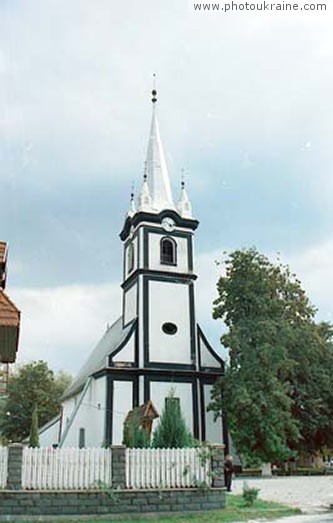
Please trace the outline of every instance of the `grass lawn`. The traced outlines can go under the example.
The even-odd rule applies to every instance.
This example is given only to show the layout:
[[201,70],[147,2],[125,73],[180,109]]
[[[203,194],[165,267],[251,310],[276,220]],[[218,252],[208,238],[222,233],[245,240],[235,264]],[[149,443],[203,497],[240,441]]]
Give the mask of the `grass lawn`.
[[[260,500],[256,500],[252,508],[244,507],[244,502],[242,496],[232,495],[227,495],[227,508],[224,510],[199,513],[194,515],[174,516],[166,516],[158,518],[155,513],[152,517],[141,518],[137,516],[133,516],[133,518],[121,519],[121,523],[150,523],[157,520],[160,523],[218,523],[247,521],[260,518],[266,520],[293,515],[300,514],[301,510],[292,508],[273,502],[269,502]],[[71,521],[83,521],[86,523],[105,523],[113,519],[109,519],[102,517],[93,519],[79,518],[74,520],[66,519],[67,523]],[[49,519],[47,523],[60,523],[60,520],[51,521]],[[31,523],[27,520],[21,523]]]

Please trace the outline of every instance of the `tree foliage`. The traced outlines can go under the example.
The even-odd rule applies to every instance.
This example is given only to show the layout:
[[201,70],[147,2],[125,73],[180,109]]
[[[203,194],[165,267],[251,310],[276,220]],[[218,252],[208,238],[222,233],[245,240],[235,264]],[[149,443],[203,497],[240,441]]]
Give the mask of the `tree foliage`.
[[287,266],[272,263],[254,248],[246,250],[235,250],[225,261],[226,273],[217,281],[218,297],[214,303],[213,318],[224,320],[228,330],[221,338],[221,342],[229,351],[230,363],[222,380],[214,387],[211,408],[219,415],[222,405],[227,416],[230,430],[239,452],[261,461],[281,461],[289,458],[300,448],[313,451],[332,438],[326,434],[328,427],[332,427],[332,394],[329,385],[333,378],[332,331],[328,325],[316,325],[314,321],[315,309],[310,303],[299,281]]
[[61,402],[61,397],[64,391],[71,382],[71,377],[61,372],[57,377],[48,367],[47,363],[42,361],[38,361],[19,367],[14,374],[10,376],[8,388],[8,396],[1,406],[2,411],[0,417],[0,431],[3,437],[10,441],[20,441],[29,435],[31,427],[33,409],[38,409],[38,416],[40,427],[59,413]]
[[172,390],[169,395],[165,400],[165,405],[160,417],[160,421],[159,424],[155,430],[153,436],[152,446],[156,448],[180,448],[196,446],[196,442],[187,426],[181,411],[179,398],[175,397]]

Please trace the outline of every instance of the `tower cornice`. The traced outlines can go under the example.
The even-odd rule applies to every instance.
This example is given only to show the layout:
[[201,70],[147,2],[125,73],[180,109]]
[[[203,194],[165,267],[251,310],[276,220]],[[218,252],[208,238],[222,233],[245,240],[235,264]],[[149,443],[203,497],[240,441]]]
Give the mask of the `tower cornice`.
[[196,230],[199,224],[199,221],[191,218],[183,218],[175,211],[170,209],[166,209],[157,214],[142,211],[137,213],[133,216],[128,216],[126,220],[123,228],[120,234],[121,240],[125,241],[128,237],[130,233],[132,227],[136,227],[138,225],[143,222],[148,222],[152,224],[161,224],[162,220],[166,217],[171,217],[174,221],[176,226],[192,230]]

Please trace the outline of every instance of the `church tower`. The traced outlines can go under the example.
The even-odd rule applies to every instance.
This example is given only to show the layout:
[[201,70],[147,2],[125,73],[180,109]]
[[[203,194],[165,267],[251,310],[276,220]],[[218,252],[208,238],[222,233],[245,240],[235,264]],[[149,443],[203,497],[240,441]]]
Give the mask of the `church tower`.
[[123,423],[130,410],[151,400],[160,414],[164,406],[165,398],[172,392],[178,399],[188,427],[197,439],[218,443],[226,441],[225,428],[220,420],[214,422],[213,413],[206,411],[213,384],[224,373],[224,363],[208,342],[197,322],[195,302],[195,283],[197,278],[194,260],[194,235],[199,223],[193,215],[184,180],[181,184],[179,201],[175,203],[159,130],[157,114],[157,92],[152,90],[152,119],[142,185],[137,201],[131,194],[131,205],[120,235],[123,245],[122,315],[106,332],[65,394],[61,418],[39,435],[42,444],[49,444],[57,430],[60,434],[59,446],[97,446],[103,444],[121,444],[123,439]]
[[[120,235],[124,245],[123,304],[123,328],[136,321],[137,341],[135,366],[140,370],[138,378],[136,403],[141,404],[151,399],[159,412],[163,407],[165,398],[172,389],[179,400],[188,424],[196,438],[203,440],[213,438],[222,441],[222,428],[217,423],[208,428],[207,419],[212,424],[212,415],[204,411],[210,399],[211,385],[223,371],[223,362],[211,348],[197,324],[195,302],[195,283],[197,276],[195,272],[193,251],[194,233],[200,223],[192,216],[192,208],[182,179],[179,202],[175,204],[172,194],[170,180],[159,130],[157,114],[157,92],[152,90],[152,119],[142,186],[137,202],[131,197],[131,207]],[[118,360],[118,364],[126,363]]]

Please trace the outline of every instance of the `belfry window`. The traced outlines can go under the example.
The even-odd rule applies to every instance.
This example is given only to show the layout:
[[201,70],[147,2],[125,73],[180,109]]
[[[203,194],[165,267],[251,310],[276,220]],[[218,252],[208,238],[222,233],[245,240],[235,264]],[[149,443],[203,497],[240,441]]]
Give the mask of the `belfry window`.
[[133,271],[134,267],[134,247],[132,243],[128,246],[127,257],[128,274],[129,274]]
[[169,237],[165,237],[161,239],[160,246],[160,258],[161,264],[174,265],[178,264],[177,263],[177,245],[175,241],[171,238]]

